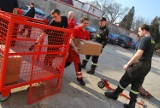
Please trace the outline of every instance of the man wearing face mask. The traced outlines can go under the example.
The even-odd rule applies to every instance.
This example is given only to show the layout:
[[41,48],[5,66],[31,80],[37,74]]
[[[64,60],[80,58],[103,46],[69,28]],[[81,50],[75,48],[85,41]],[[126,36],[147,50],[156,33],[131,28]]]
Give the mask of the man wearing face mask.
[[[98,30],[97,29],[97,34],[95,38],[95,42],[97,42],[103,45],[103,48],[104,48],[108,42],[109,37],[108,39],[108,37],[109,31],[107,27],[106,26],[106,18],[102,17],[99,22],[99,26],[100,26]],[[95,70],[97,66],[99,56],[92,56],[92,63],[91,67],[89,71],[87,71],[87,73],[92,74],[96,73],[95,72]],[[85,55],[87,56],[83,59],[82,64],[82,68],[85,68],[87,63],[91,56],[89,55]],[[102,48],[102,52],[103,50]]]

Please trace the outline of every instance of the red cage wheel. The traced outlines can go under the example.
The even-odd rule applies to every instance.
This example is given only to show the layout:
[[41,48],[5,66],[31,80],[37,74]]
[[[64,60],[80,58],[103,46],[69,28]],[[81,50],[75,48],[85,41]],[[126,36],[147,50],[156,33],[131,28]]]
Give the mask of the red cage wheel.
[[8,95],[9,96],[3,96],[1,92],[0,94],[0,102],[3,102],[10,98],[11,94],[10,92]]
[[98,87],[102,89],[103,88],[105,87],[105,82],[101,80],[102,81],[100,81],[97,83]]

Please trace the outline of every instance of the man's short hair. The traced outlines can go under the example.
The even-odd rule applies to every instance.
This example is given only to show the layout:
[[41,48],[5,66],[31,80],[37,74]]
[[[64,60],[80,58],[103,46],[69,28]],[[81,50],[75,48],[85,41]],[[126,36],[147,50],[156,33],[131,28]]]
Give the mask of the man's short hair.
[[29,3],[34,6],[34,3],[33,2]]
[[107,21],[105,17],[103,17],[99,20],[102,21]]
[[88,21],[90,20],[86,17],[82,17],[80,21],[82,23],[87,20]]
[[74,12],[73,11],[69,11],[68,14],[70,14],[74,15]]
[[149,32],[150,30],[150,29],[149,25],[145,24],[144,24],[140,26],[141,30],[145,30]]
[[58,9],[54,9],[51,11],[51,15],[52,14],[58,13],[56,14],[60,15],[60,10]]

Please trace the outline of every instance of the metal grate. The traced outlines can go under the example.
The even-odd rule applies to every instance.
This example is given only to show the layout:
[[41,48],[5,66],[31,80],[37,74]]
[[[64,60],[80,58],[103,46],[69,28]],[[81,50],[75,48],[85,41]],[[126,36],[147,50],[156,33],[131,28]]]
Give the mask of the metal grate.
[[[1,56],[0,59],[1,66],[0,71],[0,92],[6,91],[10,92],[11,89],[15,88],[29,84],[30,86],[29,99],[29,103],[32,103],[49,95],[57,92],[60,90],[61,80],[63,76],[64,67],[69,46],[69,42],[72,31],[70,30],[54,27],[48,26],[43,21],[25,17],[19,16],[14,15],[0,11],[0,52]],[[46,33],[45,38],[39,44],[35,45],[32,51],[28,49],[35,43],[37,38],[39,37],[41,33]],[[42,93],[49,89],[53,89],[47,95]],[[41,87],[44,89],[35,89],[35,84],[37,88]],[[46,86],[43,88],[44,84]],[[55,83],[52,82],[57,82]]]

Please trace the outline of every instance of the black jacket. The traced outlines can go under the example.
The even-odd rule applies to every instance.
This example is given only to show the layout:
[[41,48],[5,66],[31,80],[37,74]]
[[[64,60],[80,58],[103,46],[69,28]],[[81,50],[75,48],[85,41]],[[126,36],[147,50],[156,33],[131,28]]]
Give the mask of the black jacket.
[[103,45],[103,48],[108,42],[108,38],[109,40],[108,34],[109,36],[109,31],[107,27],[105,26],[103,27],[101,27],[97,30],[96,41],[97,42]]
[[32,18],[34,18],[35,14],[35,8],[33,7],[24,15]]
[[14,8],[18,8],[18,4],[17,0],[0,0],[0,8],[3,12],[4,11],[12,13]]
[[61,16],[61,22],[56,22],[52,19],[49,23],[49,25],[63,28],[67,28],[68,26],[68,20],[66,16]]

